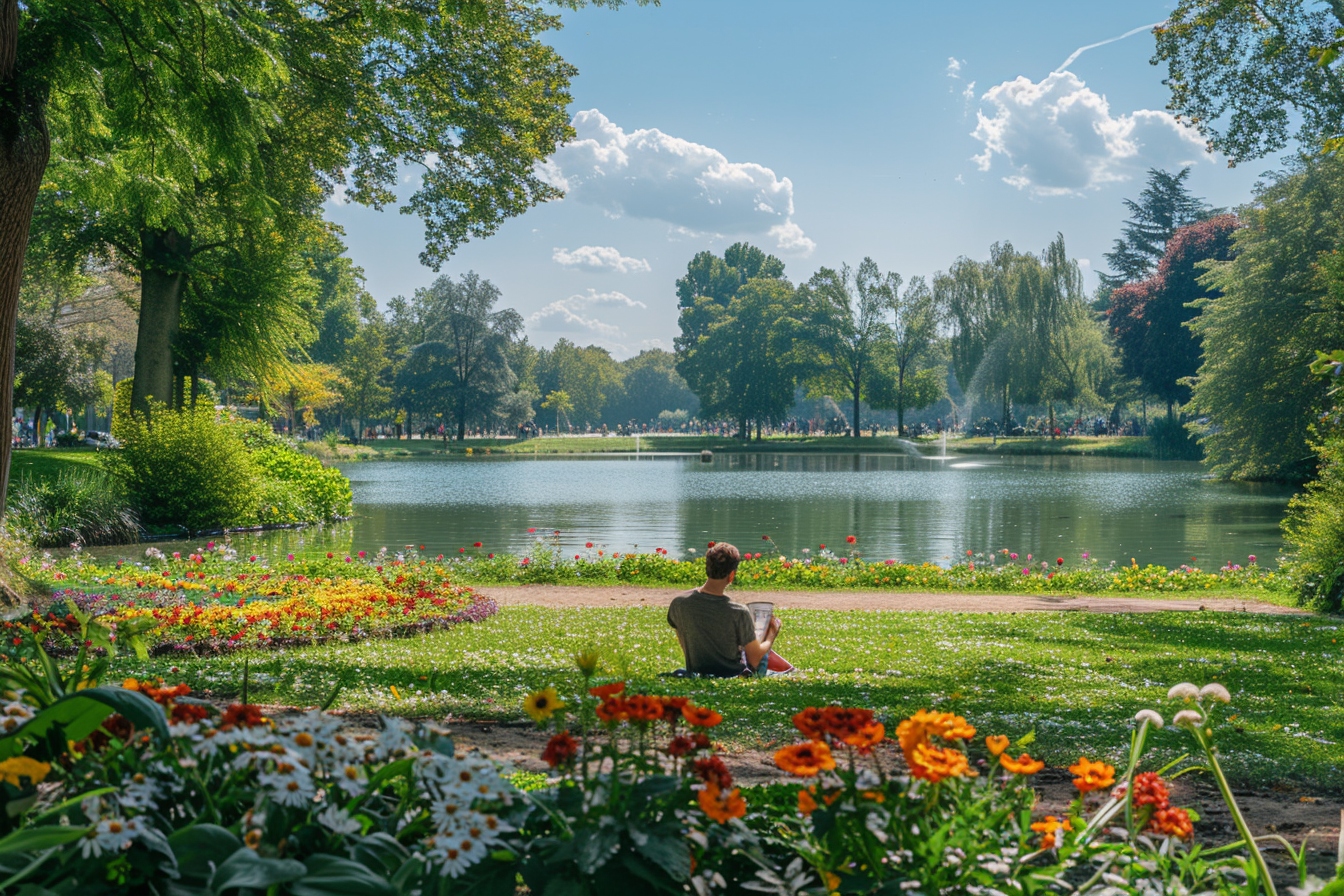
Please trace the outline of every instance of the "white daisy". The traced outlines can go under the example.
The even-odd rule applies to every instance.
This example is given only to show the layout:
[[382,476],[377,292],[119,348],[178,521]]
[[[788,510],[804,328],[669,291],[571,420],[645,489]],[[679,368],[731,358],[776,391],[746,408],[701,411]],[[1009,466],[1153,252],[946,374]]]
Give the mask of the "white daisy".
[[359,821],[352,818],[343,808],[331,805],[319,812],[316,817],[317,822],[332,831],[339,834],[356,834],[362,830],[362,825]]

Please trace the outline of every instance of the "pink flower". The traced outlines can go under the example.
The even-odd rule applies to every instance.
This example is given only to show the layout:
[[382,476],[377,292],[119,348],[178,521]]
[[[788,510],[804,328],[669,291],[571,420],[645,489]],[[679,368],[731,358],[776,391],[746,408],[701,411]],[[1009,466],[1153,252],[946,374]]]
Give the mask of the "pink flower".
[[363,549],[358,552],[358,557],[363,560],[366,556],[366,553]]
[[1249,554],[1248,559],[1250,563],[1255,563],[1257,559],[1255,555],[1250,555]]
[[841,564],[846,564],[847,562],[847,558],[842,557],[838,559]]
[[1090,556],[1088,552],[1083,552],[1081,556],[1083,560],[1089,559]]
[[292,561],[295,559],[295,555],[293,553],[289,553],[286,557],[287,561]]
[[890,566],[891,566],[895,565],[896,561],[893,559],[888,559],[885,561],[885,565]]
[[1025,575],[1029,575],[1030,573],[1029,569],[1024,567],[1022,570],[1022,573],[1025,577]]
[[1010,555],[1011,559],[1015,561],[1017,560],[1019,555],[1015,552]]
[[352,558],[350,556],[346,556],[345,558],[345,562],[347,563],[351,563],[352,562]]
[[174,560],[180,560],[181,556],[181,554],[182,553],[174,551],[172,555]]
[[207,550],[211,551],[215,549],[215,543],[212,541],[207,543],[206,548]]

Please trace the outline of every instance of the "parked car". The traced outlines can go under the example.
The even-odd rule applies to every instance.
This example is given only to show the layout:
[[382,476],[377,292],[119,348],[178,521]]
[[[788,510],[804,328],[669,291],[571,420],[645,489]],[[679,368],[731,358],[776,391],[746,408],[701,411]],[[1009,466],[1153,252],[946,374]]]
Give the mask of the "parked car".
[[120,448],[120,442],[109,433],[91,430],[86,432],[82,441],[84,445],[104,449]]

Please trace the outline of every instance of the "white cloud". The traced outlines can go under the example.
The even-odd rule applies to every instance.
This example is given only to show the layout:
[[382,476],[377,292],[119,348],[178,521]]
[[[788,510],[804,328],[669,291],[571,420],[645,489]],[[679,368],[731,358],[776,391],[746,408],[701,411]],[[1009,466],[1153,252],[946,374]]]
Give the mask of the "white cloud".
[[558,247],[553,249],[553,260],[562,266],[595,270],[606,270],[623,273],[647,272],[651,270],[648,260],[624,256],[615,247],[599,246],[582,246],[572,251]]
[[1126,181],[1150,167],[1178,168],[1211,158],[1196,133],[1164,111],[1142,109],[1113,116],[1106,98],[1095,92],[1070,71],[1058,71],[1038,83],[1021,76],[991,88],[981,99],[992,107],[992,115],[977,111],[978,124],[972,135],[984,145],[984,151],[973,158],[982,172],[991,170],[997,160],[1006,171],[1004,182],[1041,196],[1079,195],[1112,182]]
[[793,183],[786,177],[780,178],[769,168],[753,162],[730,162],[720,151],[649,128],[627,132],[594,109],[577,113],[572,121],[577,135],[540,167],[544,178],[566,192],[568,199],[602,208],[609,215],[659,220],[687,230],[716,234],[773,235],[784,241],[777,248],[806,255],[815,245],[793,221]]
[[955,80],[960,78],[960,72],[966,61],[949,56],[947,64],[946,71],[947,77]]
[[615,339],[624,335],[619,326],[605,319],[601,309],[647,309],[646,305],[617,291],[598,293],[590,288],[587,294],[576,294],[565,299],[552,302],[528,317],[527,322],[535,329],[542,332],[564,332],[594,334]]

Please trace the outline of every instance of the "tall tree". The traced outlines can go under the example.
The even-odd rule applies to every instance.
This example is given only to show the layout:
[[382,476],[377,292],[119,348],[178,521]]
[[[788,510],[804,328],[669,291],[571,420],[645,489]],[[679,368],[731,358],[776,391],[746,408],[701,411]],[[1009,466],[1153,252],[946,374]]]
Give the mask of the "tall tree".
[[1199,301],[1218,295],[1201,281],[1207,262],[1228,261],[1237,220],[1234,215],[1222,215],[1178,230],[1169,242],[1154,276],[1121,286],[1112,293],[1108,316],[1125,375],[1137,378],[1146,390],[1166,402],[1168,418],[1172,418],[1175,405],[1189,399],[1188,378],[1194,376],[1200,363],[1200,341],[1188,323],[1199,314]]
[[708,297],[699,298],[691,309],[682,308],[682,318],[692,315],[709,323],[695,342],[688,341],[683,327],[677,368],[701,402],[702,413],[710,417],[737,421],[742,438],[749,438],[753,424],[759,440],[764,426],[781,421],[794,400],[795,388],[811,363],[798,349],[802,341],[806,308],[791,285],[783,279],[759,278],[748,280],[725,306]]
[[[75,0],[0,0],[0,463],[0,502],[7,483],[14,324],[25,249],[35,203],[55,139],[63,170],[58,188],[104,213],[132,212],[141,222],[129,256],[141,256],[143,350],[135,385],[141,407],[147,394],[168,395],[184,288],[200,257],[214,241],[204,210],[238,184],[261,225],[250,227],[258,237],[267,233],[265,211],[285,208],[268,187],[287,184],[325,194],[348,180],[351,200],[378,206],[391,201],[401,165],[421,165],[427,172],[402,209],[424,218],[429,244],[423,258],[438,266],[465,238],[489,235],[502,220],[559,193],[541,178],[535,166],[569,135],[567,87],[574,71],[536,36],[558,23],[527,0],[445,4],[432,0],[267,0],[126,0],[116,3]],[[267,163],[299,173],[294,179],[260,177]],[[622,0],[597,0],[598,5],[619,6]]]
[[1207,138],[1211,150],[1225,155],[1231,164],[1253,160],[1282,149],[1293,135],[1302,145],[1338,149],[1344,134],[1344,73],[1340,70],[1344,25],[1344,2],[1334,0],[1179,0],[1165,23],[1155,28],[1156,46],[1153,64],[1165,64],[1172,97],[1168,107]]
[[904,434],[904,417],[907,409],[916,410],[927,407],[943,396],[947,362],[933,366],[923,366],[931,361],[937,338],[938,317],[933,292],[923,277],[913,277],[903,293],[892,287],[889,308],[890,343],[880,358],[886,395],[875,394],[870,404],[877,408],[892,408],[897,412],[898,434]]
[[1112,273],[1099,273],[1103,287],[1114,289],[1124,284],[1143,280],[1154,272],[1163,256],[1168,242],[1179,229],[1210,217],[1218,211],[1191,193],[1185,183],[1191,169],[1187,167],[1175,174],[1159,169],[1149,169],[1147,183],[1137,200],[1124,199],[1130,217],[1122,225],[1122,236],[1114,242],[1112,251],[1104,254]]
[[598,424],[609,401],[619,396],[622,388],[621,370],[607,350],[597,346],[581,347],[569,340],[561,338],[551,348],[539,350],[535,374],[539,395],[546,395],[558,391],[566,393],[572,406],[566,412],[576,423],[593,425]]
[[458,440],[463,439],[469,421],[489,418],[502,396],[511,390],[516,380],[508,365],[507,348],[522,329],[522,317],[512,308],[494,310],[501,296],[497,287],[470,271],[455,281],[443,275],[428,288],[418,291],[417,299],[425,311],[426,341],[414,348],[397,380],[410,400],[408,407],[421,411],[446,411],[456,425]]
[[621,394],[605,413],[608,420],[614,423],[647,423],[655,421],[661,412],[681,410],[693,416],[699,412],[699,404],[694,394],[676,369],[674,354],[660,349],[648,349],[620,363],[622,378]]
[[902,281],[899,273],[891,272],[884,275],[870,257],[865,257],[855,271],[845,264],[839,272],[826,268],[820,269],[799,291],[799,300],[808,307],[809,325],[806,329],[807,338],[816,350],[814,381],[822,392],[833,387],[850,399],[852,411],[850,421],[852,436],[861,437],[861,400],[865,398],[878,368],[879,358],[891,340],[892,332],[886,320],[888,310],[894,306]]
[[342,348],[339,369],[349,385],[342,392],[342,410],[351,423],[355,441],[359,442],[367,422],[376,419],[385,413],[391,400],[391,390],[384,382],[389,372],[386,327],[375,309],[346,341]]
[[1313,474],[1316,459],[1308,444],[1309,427],[1330,406],[1326,385],[1308,370],[1319,347],[1344,343],[1344,274],[1339,261],[1344,245],[1344,158],[1328,157],[1310,161],[1261,188],[1252,204],[1239,210],[1242,225],[1234,234],[1232,259],[1215,264],[1202,281],[1218,298],[1200,300],[1201,312],[1189,325],[1202,341],[1203,355],[1188,408],[1201,419],[1200,440],[1214,473],[1223,477],[1303,481]]

